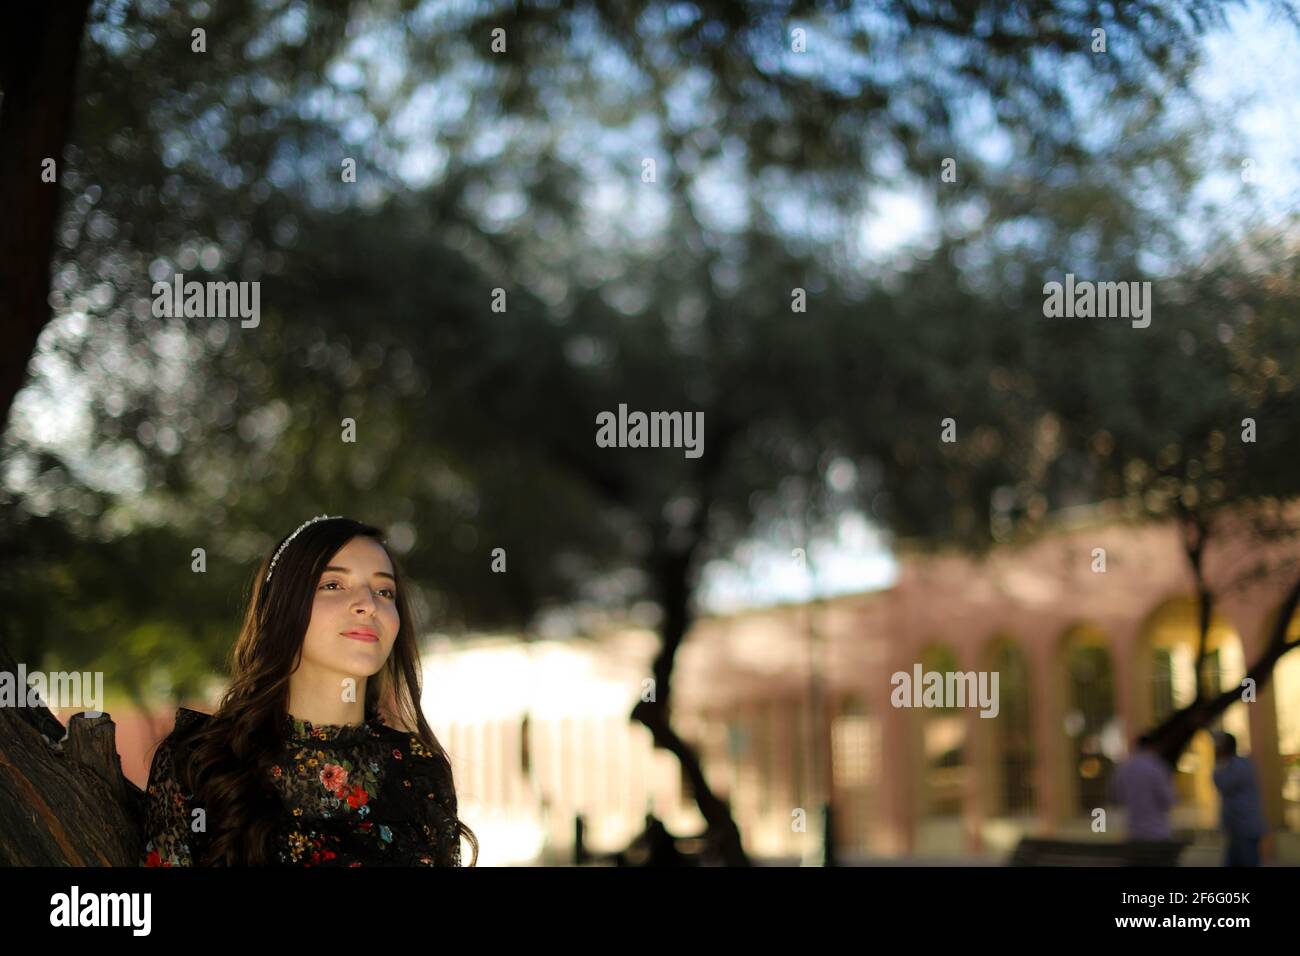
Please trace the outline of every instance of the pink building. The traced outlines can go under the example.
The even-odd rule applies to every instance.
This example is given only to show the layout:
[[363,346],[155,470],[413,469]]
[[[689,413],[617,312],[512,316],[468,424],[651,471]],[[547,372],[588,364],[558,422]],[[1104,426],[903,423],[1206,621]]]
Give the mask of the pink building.
[[[698,719],[702,741],[750,844],[769,853],[798,852],[802,834],[788,832],[791,808],[818,803],[829,769],[839,840],[847,850],[870,855],[945,856],[1004,853],[1023,835],[1091,835],[1094,809],[1107,809],[1107,834],[1119,838],[1124,830],[1105,794],[1111,766],[1124,756],[1134,735],[1192,697],[1197,624],[1189,571],[1173,525],[1113,522],[1060,530],[1021,548],[1002,547],[980,561],[957,555],[903,556],[896,586],[874,594],[699,622],[679,658],[678,706]],[[1232,704],[1222,722],[1257,766],[1268,819],[1278,828],[1278,852],[1300,862],[1300,651],[1284,657],[1254,702]],[[1223,690],[1237,685],[1267,639],[1276,611],[1297,571],[1222,594],[1209,633],[1210,667]],[[984,718],[977,707],[939,709],[894,707],[892,674],[913,672],[918,663],[927,671],[998,672],[1000,697],[997,717]],[[1213,756],[1208,734],[1200,734],[1179,765],[1174,827],[1208,837],[1217,827],[1217,795],[1211,779]],[[1211,584],[1234,581],[1258,554],[1245,541],[1208,556]],[[815,645],[827,701],[814,736],[808,707]],[[817,756],[810,740],[826,741]],[[1300,637],[1299,617],[1290,638]]]

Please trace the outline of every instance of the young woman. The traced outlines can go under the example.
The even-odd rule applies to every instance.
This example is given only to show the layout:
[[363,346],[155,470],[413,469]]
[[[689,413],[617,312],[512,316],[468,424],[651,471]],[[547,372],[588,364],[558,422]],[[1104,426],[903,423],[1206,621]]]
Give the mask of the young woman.
[[231,683],[212,716],[180,707],[174,729],[155,751],[146,793],[146,865],[459,866],[461,836],[469,840],[477,863],[478,839],[458,818],[451,764],[420,709],[420,672],[412,620],[400,574],[377,529],[347,518],[319,515],[286,537],[258,570],[231,659]]

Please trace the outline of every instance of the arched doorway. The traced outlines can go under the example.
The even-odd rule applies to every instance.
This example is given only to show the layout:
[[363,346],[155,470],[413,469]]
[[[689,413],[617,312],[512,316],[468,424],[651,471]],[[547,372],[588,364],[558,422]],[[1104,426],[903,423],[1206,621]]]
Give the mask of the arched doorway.
[[[966,730],[968,721],[966,711],[956,707],[922,707],[914,719],[920,735],[919,760],[919,807],[916,849],[917,854],[957,858],[965,852],[962,827],[962,815],[968,769]],[[923,672],[946,674],[960,670],[955,652],[948,645],[932,643],[925,648],[920,657]]]
[[[1282,826],[1293,832],[1300,832],[1300,650],[1290,650],[1276,663],[1272,677],[1273,698],[1276,703],[1276,718],[1278,749],[1282,771]],[[1300,641],[1300,613],[1296,613],[1290,622],[1287,638],[1290,643]]]
[[869,714],[866,696],[860,692],[843,695],[832,721],[833,804],[835,809],[835,826],[837,841],[842,852],[866,853],[871,850],[871,822],[877,810],[875,784],[880,775],[881,745],[879,724]]
[[989,721],[992,751],[989,816],[1018,819],[1028,826],[1036,806],[1035,770],[1029,664],[1021,647],[1009,637],[999,636],[990,642],[985,657],[987,670],[999,674],[999,709],[997,717]]
[[[1168,599],[1148,617],[1139,642],[1135,687],[1138,696],[1137,711],[1144,728],[1157,725],[1174,710],[1191,703],[1196,693],[1194,669],[1199,637],[1197,602],[1191,597]],[[1174,829],[1216,829],[1218,801],[1212,778],[1214,760],[1212,740],[1207,732],[1198,733],[1180,758],[1174,778],[1178,801],[1170,817]],[[1238,634],[1219,614],[1213,614],[1207,641],[1207,663],[1202,675],[1208,693],[1213,694],[1239,684],[1245,673],[1244,653]],[[1210,729],[1225,729],[1236,736],[1240,750],[1250,752],[1249,719],[1244,702],[1231,705]]]
[[1069,781],[1066,811],[1072,817],[1090,817],[1095,808],[1104,807],[1109,801],[1109,784],[1116,763],[1123,757],[1126,748],[1121,723],[1116,712],[1113,670],[1110,649],[1105,635],[1099,628],[1089,625],[1078,625],[1064,635],[1061,651],[1065,672],[1065,698],[1062,716]]

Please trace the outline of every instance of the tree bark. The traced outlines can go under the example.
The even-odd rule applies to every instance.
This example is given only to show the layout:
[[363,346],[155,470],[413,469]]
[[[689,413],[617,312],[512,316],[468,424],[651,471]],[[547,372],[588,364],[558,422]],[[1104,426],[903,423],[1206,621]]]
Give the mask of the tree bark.
[[663,615],[660,649],[653,664],[654,701],[640,700],[630,715],[649,729],[655,746],[666,750],[676,756],[689,780],[701,813],[707,824],[709,841],[727,866],[747,867],[752,865],[744,849],[740,833],[727,803],[715,795],[708,783],[695,750],[671,728],[671,680],[676,654],[691,625],[691,566],[696,551],[704,536],[709,500],[704,497],[693,521],[688,544],[675,549],[665,540],[650,563]]
[[[0,844],[0,866],[138,866],[143,857],[144,792],[123,776],[115,744],[115,725],[107,713],[91,719],[79,713],[72,716],[65,736],[63,725],[44,707],[0,707],[0,830],[6,837]],[[0,644],[0,670],[17,675],[17,666],[7,649]]]
[[689,608],[691,589],[688,578],[693,547],[688,552],[652,561],[663,617],[660,630],[661,644],[652,666],[654,685],[654,700],[640,700],[633,708],[629,718],[643,724],[651,733],[654,746],[666,750],[676,756],[689,781],[699,809],[706,822],[709,841],[727,866],[747,867],[752,865],[744,849],[740,834],[727,803],[714,794],[705,776],[698,756],[693,747],[672,729],[670,704],[672,675],[676,653],[690,626],[691,616]]
[[6,29],[0,42],[0,83],[4,84],[0,111],[0,210],[0,325],[5,331],[0,351],[0,422],[7,422],[14,397],[24,383],[27,368],[40,333],[51,317],[48,302],[49,272],[61,190],[59,182],[42,182],[42,161],[55,159],[59,175],[75,97],[77,60],[91,0],[52,0],[48,2],[20,3],[5,11]]

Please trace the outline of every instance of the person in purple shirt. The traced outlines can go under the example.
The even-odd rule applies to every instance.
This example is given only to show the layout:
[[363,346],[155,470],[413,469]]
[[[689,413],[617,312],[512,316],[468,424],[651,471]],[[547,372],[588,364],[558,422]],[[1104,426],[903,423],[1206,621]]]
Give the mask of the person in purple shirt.
[[1247,758],[1238,754],[1235,736],[1225,732],[1216,732],[1214,736],[1216,744],[1216,765],[1212,777],[1221,797],[1221,822],[1227,841],[1224,866],[1260,866],[1259,843],[1268,829],[1262,813],[1257,779],[1252,762]]
[[1168,814],[1176,800],[1171,767],[1155,752],[1151,735],[1148,731],[1137,738],[1135,751],[1116,770],[1111,784],[1113,797],[1126,808],[1129,840],[1168,840],[1172,837]]

